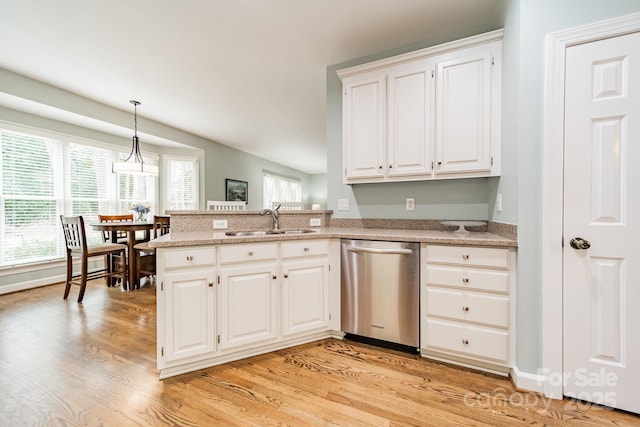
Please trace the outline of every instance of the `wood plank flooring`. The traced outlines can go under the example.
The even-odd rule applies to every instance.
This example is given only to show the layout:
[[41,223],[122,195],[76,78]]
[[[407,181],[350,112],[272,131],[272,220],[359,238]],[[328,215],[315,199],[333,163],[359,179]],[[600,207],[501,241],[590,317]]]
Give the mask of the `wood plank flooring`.
[[132,293],[106,287],[99,279],[88,286],[83,304],[76,304],[73,287],[69,300],[63,301],[63,285],[57,285],[0,296],[0,426],[272,426],[480,426],[543,425],[640,426],[640,416],[569,401],[550,401],[537,394],[516,391],[508,379],[441,364],[415,356],[347,341],[327,340],[227,364],[159,381],[155,361],[155,287],[145,287]]

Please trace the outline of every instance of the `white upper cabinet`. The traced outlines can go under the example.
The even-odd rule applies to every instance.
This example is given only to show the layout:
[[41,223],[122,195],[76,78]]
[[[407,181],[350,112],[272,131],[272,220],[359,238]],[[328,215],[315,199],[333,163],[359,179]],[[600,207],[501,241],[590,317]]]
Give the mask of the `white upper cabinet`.
[[428,61],[417,61],[416,63],[406,64],[389,68],[387,73],[388,95],[387,170],[386,177],[426,176],[432,172],[432,154],[430,149],[433,138],[433,107],[435,82],[434,73],[434,66]]
[[343,141],[344,183],[356,183],[496,176],[500,173],[501,30],[350,68],[337,72],[343,81]]
[[353,78],[344,84],[344,98],[345,110],[343,131],[345,139],[351,143],[343,145],[344,151],[344,158],[349,160],[345,163],[345,175],[355,178],[384,178],[384,163],[386,99],[386,80],[384,75],[376,72],[360,75]]
[[435,155],[437,162],[435,173],[439,174],[480,172],[487,175],[498,175],[499,152],[492,153],[492,145],[499,147],[499,128],[491,129],[501,121],[499,116],[493,117],[492,111],[500,112],[500,67],[496,65],[500,59],[501,43],[495,42],[490,44],[461,50],[450,55],[451,59],[442,58],[437,65],[436,141],[435,148]]

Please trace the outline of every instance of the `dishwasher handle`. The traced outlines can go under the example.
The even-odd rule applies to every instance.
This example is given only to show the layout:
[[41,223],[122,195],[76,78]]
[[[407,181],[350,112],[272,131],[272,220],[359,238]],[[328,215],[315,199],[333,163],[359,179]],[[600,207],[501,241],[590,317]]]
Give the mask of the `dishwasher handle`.
[[353,246],[347,246],[346,250],[353,252],[371,253],[378,254],[388,254],[409,255],[413,253],[412,249],[401,248],[373,248]]

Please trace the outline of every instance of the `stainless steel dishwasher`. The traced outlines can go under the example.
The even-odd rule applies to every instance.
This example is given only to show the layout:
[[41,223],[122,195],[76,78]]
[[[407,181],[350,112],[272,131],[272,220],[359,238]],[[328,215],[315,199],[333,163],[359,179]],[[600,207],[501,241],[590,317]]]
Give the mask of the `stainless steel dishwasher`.
[[342,331],[348,334],[412,347],[417,351],[419,347],[419,243],[341,239],[341,317]]

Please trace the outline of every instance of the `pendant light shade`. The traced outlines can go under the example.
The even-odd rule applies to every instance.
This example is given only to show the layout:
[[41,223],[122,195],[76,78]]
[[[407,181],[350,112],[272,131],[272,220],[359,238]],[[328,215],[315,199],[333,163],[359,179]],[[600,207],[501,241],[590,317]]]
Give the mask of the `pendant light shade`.
[[148,175],[158,175],[159,171],[158,166],[146,163],[144,161],[140,151],[139,143],[139,139],[137,135],[137,107],[141,103],[134,100],[130,100],[130,103],[134,105],[134,135],[132,139],[132,147],[131,152],[127,159],[121,162],[113,162],[112,167],[112,173],[122,173]]

